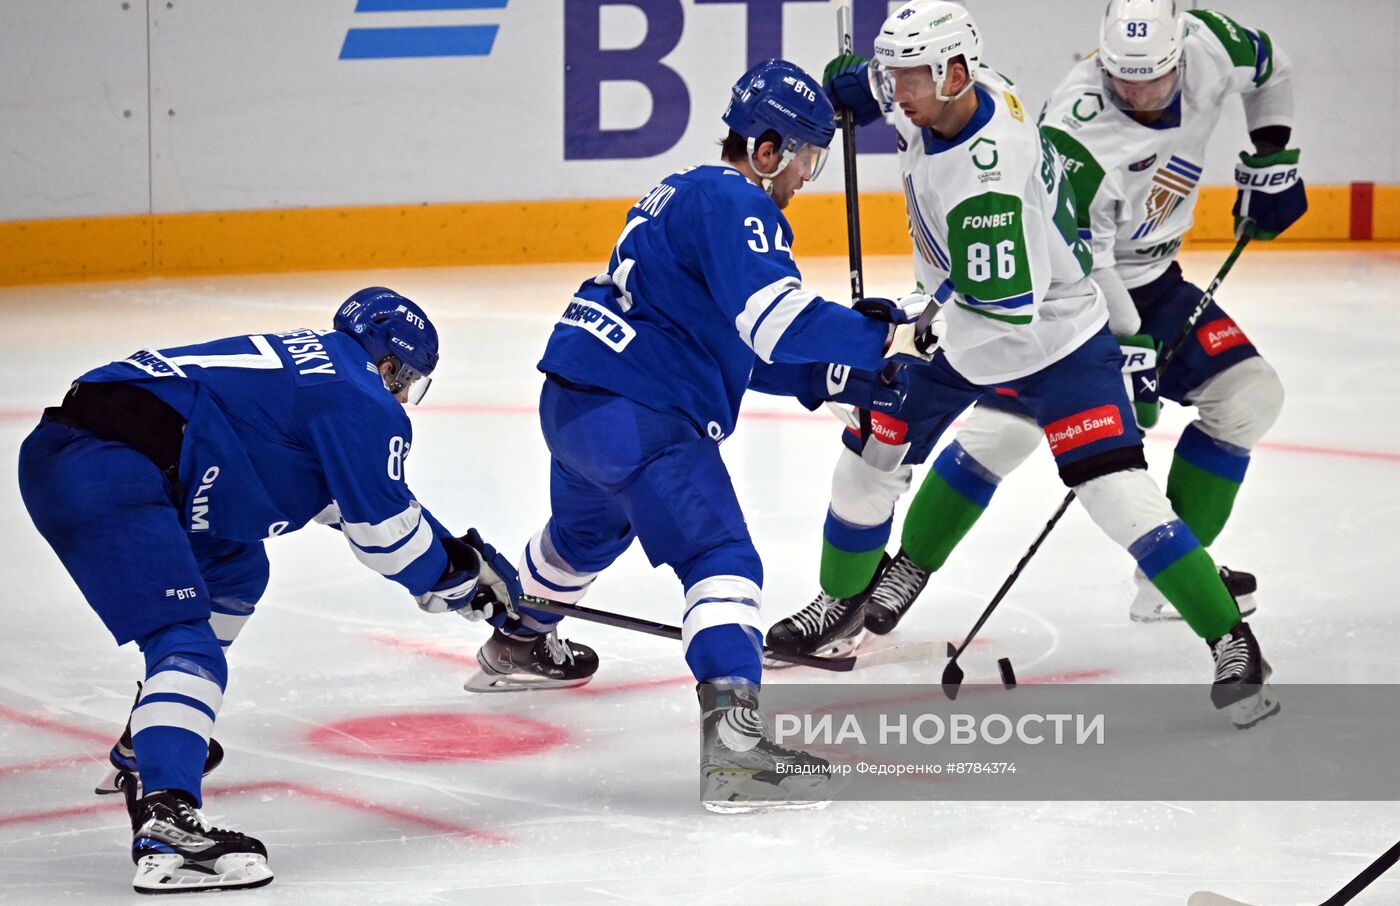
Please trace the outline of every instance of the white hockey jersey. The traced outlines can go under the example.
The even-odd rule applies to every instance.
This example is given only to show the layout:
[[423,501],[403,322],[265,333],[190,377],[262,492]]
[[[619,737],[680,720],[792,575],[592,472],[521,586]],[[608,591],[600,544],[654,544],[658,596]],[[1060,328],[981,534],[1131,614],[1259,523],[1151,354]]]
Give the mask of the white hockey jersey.
[[1143,126],[1106,99],[1097,62],[1093,56],[1077,64],[1052,94],[1041,117],[1042,129],[1062,154],[1078,201],[1081,235],[1090,240],[1095,269],[1114,267],[1128,289],[1143,286],[1160,276],[1170,265],[1193,222],[1207,143],[1229,96],[1241,94],[1250,130],[1275,125],[1292,127],[1293,103],[1289,63],[1265,32],[1249,30],[1214,10],[1188,10],[1183,55],[1182,89],[1176,105],[1157,123]]
[[946,141],[914,125],[896,105],[888,114],[898,133],[899,160],[915,254],[915,271],[919,284],[941,303],[947,325],[940,343],[952,367],[973,383],[993,384],[1029,375],[1068,355],[1102,327],[1108,318],[1105,301],[1090,278],[1090,251],[1078,236],[1073,198],[1062,160],[1027,117],[1010,81],[983,67],[977,77],[978,111],[959,134]]

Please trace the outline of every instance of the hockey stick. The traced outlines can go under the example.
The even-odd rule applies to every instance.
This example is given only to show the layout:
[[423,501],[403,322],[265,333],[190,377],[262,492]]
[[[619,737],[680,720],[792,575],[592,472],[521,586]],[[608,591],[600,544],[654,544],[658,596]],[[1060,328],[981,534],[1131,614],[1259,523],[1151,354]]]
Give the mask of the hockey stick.
[[[860,236],[858,180],[856,166],[856,141],[854,115],[850,109],[844,107],[837,116],[842,134],[844,183],[850,284],[853,302],[864,298],[863,269]],[[837,7],[838,53],[853,54],[852,0],[840,0]],[[858,409],[859,431],[863,448],[873,432],[872,413],[866,409]]]
[[[1320,906],[1343,906],[1351,901],[1361,892],[1400,860],[1400,842],[1398,842],[1379,857],[1350,882],[1335,894],[1323,902]],[[1207,891],[1199,891],[1192,894],[1188,901],[1188,906],[1249,906],[1249,904]]]
[[[915,661],[931,661],[938,656],[936,646],[931,643],[890,647],[858,656],[831,657],[783,654],[764,647],[763,655],[772,659],[834,672],[848,672],[857,668]],[[526,594],[521,596],[521,603],[527,607],[560,616],[574,618],[678,641],[683,638],[680,627],[631,616],[603,611],[576,604],[568,604]]]
[[[949,661],[942,674],[942,684],[945,694],[950,700],[955,699],[965,674],[957,661],[1006,595],[1048,535],[1065,513],[1075,497],[1075,492],[1071,489],[1040,533],[995,594],[960,647],[948,644]],[[1236,244],[1224,263],[1192,312],[1158,361],[1158,379],[1185,343],[1196,323],[1213,300],[1215,293],[1253,237],[1254,231],[1252,222],[1246,221]]]

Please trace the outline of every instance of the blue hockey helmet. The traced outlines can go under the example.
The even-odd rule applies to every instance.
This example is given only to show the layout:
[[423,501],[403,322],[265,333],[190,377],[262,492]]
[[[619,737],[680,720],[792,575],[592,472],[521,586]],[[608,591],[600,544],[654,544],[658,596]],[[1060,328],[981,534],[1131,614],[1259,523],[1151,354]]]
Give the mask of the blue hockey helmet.
[[387,288],[375,286],[363,289],[350,296],[338,309],[333,320],[333,329],[349,334],[363,347],[376,365],[381,366],[388,360],[393,367],[384,378],[385,387],[403,401],[417,404],[426,393],[439,358],[439,344],[436,330],[421,308],[409,299]]
[[733,131],[748,140],[749,161],[752,166],[756,142],[769,130],[778,133],[783,163],[770,173],[764,173],[754,166],[755,171],[765,179],[771,179],[796,159],[809,168],[808,179],[815,179],[824,165],[828,149],[835,132],[834,110],[819,81],[792,63],[779,59],[769,59],[756,64],[735,83],[723,120]]

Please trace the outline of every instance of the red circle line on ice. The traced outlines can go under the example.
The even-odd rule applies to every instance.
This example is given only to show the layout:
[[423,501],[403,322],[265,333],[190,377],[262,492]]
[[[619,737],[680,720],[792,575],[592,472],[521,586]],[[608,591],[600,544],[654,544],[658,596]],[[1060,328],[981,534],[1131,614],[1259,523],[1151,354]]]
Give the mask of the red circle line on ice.
[[499,760],[526,756],[561,745],[568,739],[567,731],[556,725],[524,718],[488,714],[450,713],[405,713],[360,717],[317,727],[307,736],[310,742],[322,750],[349,757],[416,762]]

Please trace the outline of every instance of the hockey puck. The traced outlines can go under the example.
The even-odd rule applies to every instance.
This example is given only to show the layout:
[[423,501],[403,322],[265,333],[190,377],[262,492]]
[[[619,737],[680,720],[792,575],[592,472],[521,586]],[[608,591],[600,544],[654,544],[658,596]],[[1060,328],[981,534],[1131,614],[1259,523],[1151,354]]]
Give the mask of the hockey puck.
[[1003,657],[998,660],[998,664],[1004,688],[1008,690],[1015,688],[1017,683],[1010,659],[1006,657]]

